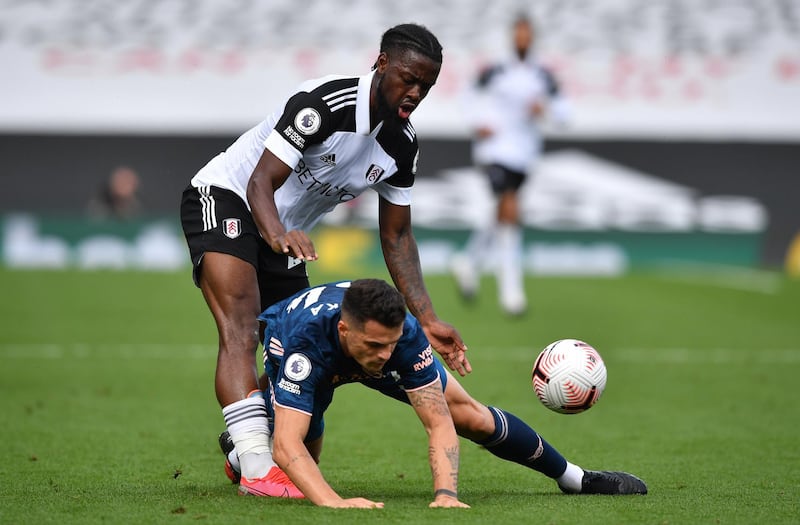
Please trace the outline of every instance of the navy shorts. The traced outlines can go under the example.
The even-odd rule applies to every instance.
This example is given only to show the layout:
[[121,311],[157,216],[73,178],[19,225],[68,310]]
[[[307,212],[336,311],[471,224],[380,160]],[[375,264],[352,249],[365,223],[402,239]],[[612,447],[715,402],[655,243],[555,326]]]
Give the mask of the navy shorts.
[[199,286],[199,278],[203,256],[208,252],[218,252],[232,255],[249,263],[256,269],[261,300],[262,311],[272,304],[308,287],[309,283],[305,263],[289,256],[275,253],[263,239],[244,201],[232,191],[212,186],[194,187],[190,185],[183,192],[181,207],[181,222],[193,266],[194,283]]
[[511,170],[498,164],[492,164],[484,167],[484,169],[489,178],[492,190],[495,195],[499,195],[507,191],[518,191],[526,178],[526,174],[522,172]]

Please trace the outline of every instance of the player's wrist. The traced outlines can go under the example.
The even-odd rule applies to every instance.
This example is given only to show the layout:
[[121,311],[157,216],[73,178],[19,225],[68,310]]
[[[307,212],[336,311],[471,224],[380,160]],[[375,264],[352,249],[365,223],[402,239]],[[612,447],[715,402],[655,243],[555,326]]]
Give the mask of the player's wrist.
[[441,489],[436,489],[434,493],[434,497],[437,498],[440,496],[444,496],[451,497],[458,500],[458,496],[457,491],[452,490],[448,489],[440,488]]

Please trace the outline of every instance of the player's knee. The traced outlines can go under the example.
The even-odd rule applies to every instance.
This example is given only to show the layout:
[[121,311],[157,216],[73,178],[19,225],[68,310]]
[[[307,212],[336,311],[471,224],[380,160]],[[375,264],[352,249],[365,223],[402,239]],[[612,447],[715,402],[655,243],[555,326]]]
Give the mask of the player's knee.
[[491,435],[494,431],[494,420],[487,407],[476,402],[461,404],[456,407],[451,407],[451,412],[455,426],[459,435],[468,439],[475,440],[481,440]]
[[219,349],[220,353],[233,354],[252,353],[256,351],[259,342],[258,327],[258,323],[249,323],[245,324],[232,324],[220,330],[220,345]]

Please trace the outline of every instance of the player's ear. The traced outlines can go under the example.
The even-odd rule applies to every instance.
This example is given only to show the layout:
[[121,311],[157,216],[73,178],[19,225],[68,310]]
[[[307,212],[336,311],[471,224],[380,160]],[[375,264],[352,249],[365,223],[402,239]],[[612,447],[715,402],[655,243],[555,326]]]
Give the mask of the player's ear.
[[342,319],[340,319],[337,324],[337,326],[338,332],[340,336],[345,336],[346,334],[349,330],[349,328],[346,322]]
[[388,56],[386,52],[381,52],[378,56],[375,63],[373,67],[378,73],[383,74],[387,68],[388,62]]

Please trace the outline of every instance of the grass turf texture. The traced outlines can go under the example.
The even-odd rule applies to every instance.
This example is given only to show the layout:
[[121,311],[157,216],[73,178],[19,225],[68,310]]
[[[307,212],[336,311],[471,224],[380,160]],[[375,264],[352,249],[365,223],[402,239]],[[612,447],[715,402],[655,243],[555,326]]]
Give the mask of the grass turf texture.
[[[362,496],[387,503],[382,511],[318,509],[307,502],[238,497],[224,475],[215,436],[224,428],[213,392],[216,335],[211,318],[187,273],[23,272],[0,270],[0,443],[0,523],[429,523],[654,523],[797,523],[800,519],[800,450],[797,445],[800,411],[795,385],[800,374],[800,283],[769,274],[754,288],[713,275],[636,275],[618,279],[528,279],[532,310],[522,319],[508,320],[498,312],[490,280],[477,305],[461,305],[448,277],[430,277],[427,282],[441,317],[457,325],[468,344],[474,373],[461,381],[478,400],[505,408],[528,422],[572,461],[588,468],[628,470],[647,480],[651,494],[641,497],[565,496],[543,475],[499,459],[462,439],[460,494],[471,510],[427,509],[432,494],[424,434],[411,409],[357,385],[341,387],[327,416],[326,442],[321,467],[331,485],[345,497]],[[530,387],[530,369],[539,348],[564,336],[583,339],[597,346],[610,370],[607,390],[596,406],[585,414],[568,416],[551,413],[538,403]],[[312,275],[313,283],[337,277]]]

